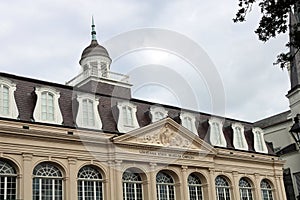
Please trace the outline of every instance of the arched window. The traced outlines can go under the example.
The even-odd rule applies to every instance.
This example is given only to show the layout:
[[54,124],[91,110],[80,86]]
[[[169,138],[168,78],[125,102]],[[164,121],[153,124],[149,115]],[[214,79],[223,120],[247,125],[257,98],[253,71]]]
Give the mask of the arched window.
[[63,198],[63,192],[62,181],[63,179],[61,171],[55,166],[50,163],[41,163],[34,168],[33,175],[34,176],[33,181],[33,200],[40,200],[49,199],[62,200]]
[[262,180],[260,185],[262,194],[262,199],[265,200],[273,200],[272,192],[272,188],[270,184],[267,180],[263,179],[265,180]]
[[89,99],[84,99],[82,100],[83,106],[82,104],[83,121],[83,126],[88,126],[93,127],[95,124],[94,114],[94,110],[93,101]]
[[194,174],[190,174],[192,175],[189,175],[188,179],[189,195],[189,199],[192,200],[202,200],[203,198],[202,191],[202,187],[200,178]]
[[52,93],[48,92],[42,92],[41,99],[41,116],[43,121],[54,121],[54,97]]
[[217,176],[215,180],[216,192],[217,200],[230,200],[230,188],[228,183],[222,176],[218,176],[218,178]]
[[78,173],[78,199],[81,200],[102,200],[103,198],[103,180],[101,175],[100,172],[93,167],[91,166],[86,166],[82,168],[81,168]]
[[4,116],[5,116],[9,115],[9,88],[5,85],[0,84],[0,114]]
[[142,180],[139,174],[131,172],[132,171],[126,170],[123,174],[122,180],[123,182],[123,199],[126,200],[141,200],[143,199],[142,190]]
[[243,178],[241,178],[239,182],[240,198],[242,200],[253,200],[252,192],[252,188],[251,185],[247,179]]
[[189,117],[184,117],[183,120],[183,126],[187,128],[188,130],[193,131],[193,122],[191,118]]
[[133,126],[133,118],[132,113],[133,115],[132,110],[132,108],[128,106],[123,106],[122,109],[123,115],[123,119],[124,125],[131,126]]
[[17,175],[15,169],[8,163],[0,160],[0,199],[5,200],[16,199],[16,177]]
[[159,172],[156,177],[156,182],[157,196],[157,200],[175,200],[175,191],[173,178],[169,175],[163,172]]

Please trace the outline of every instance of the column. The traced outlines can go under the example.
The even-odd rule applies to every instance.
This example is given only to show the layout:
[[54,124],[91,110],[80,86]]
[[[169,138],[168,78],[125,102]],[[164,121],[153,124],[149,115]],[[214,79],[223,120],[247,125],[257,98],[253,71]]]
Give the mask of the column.
[[115,178],[113,183],[112,183],[115,188],[116,186],[116,199],[123,199],[123,191],[122,176],[122,172],[121,167],[122,161],[120,160],[115,160]]
[[215,171],[213,169],[209,169],[209,173],[208,188],[208,192],[209,196],[208,199],[211,200],[215,200],[216,198],[216,194],[215,190],[216,192],[215,183]]
[[66,195],[66,199],[78,199],[77,194],[78,196],[77,187],[77,176],[78,172],[76,168],[77,159],[75,158],[68,158],[69,170],[68,178],[66,179],[66,183],[68,187],[67,186],[67,191],[65,192],[67,196]]
[[115,183],[114,179],[115,181],[114,170],[114,165],[113,161],[108,161],[107,163],[108,167],[109,175],[108,173],[107,182],[108,182],[107,185],[109,192],[108,196],[107,194],[107,199],[116,199],[115,194]]
[[275,178],[275,182],[277,183],[273,184],[277,187],[274,189],[274,193],[275,199],[286,200],[286,197],[285,192],[282,186],[281,181],[283,182],[281,177],[280,176],[276,176]]
[[187,166],[183,166],[181,167],[182,169],[181,168],[182,175],[181,173],[182,177],[182,181],[180,182],[182,182],[181,187],[182,185],[181,191],[183,191],[181,195],[181,199],[189,199],[188,183],[187,179],[188,179],[187,171],[188,167]]
[[239,199],[239,183],[238,176],[238,172],[232,172],[233,176],[232,191],[233,199]]
[[155,163],[149,163],[150,167],[150,182],[149,187],[150,185],[149,194],[149,200],[153,200],[157,198],[156,189],[156,168],[157,164]]
[[261,195],[260,182],[260,175],[258,174],[253,175],[255,176],[254,188],[252,189],[256,190],[254,192],[254,199],[261,199]]
[[33,172],[32,165],[32,158],[33,158],[32,154],[30,154],[24,153],[23,156],[23,189],[23,193],[21,197],[21,199],[32,199],[32,176]]

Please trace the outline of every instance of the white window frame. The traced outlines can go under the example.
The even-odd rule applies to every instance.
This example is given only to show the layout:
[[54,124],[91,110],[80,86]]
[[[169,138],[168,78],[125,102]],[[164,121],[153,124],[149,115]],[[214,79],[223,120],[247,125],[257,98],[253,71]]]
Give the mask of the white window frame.
[[[33,115],[33,117],[36,122],[51,123],[58,124],[62,124],[63,120],[62,114],[60,109],[59,104],[60,93],[54,89],[53,88],[43,87],[36,87],[35,90],[36,96],[37,94],[37,100]],[[46,92],[53,94],[53,99],[54,113],[54,117],[53,121],[47,120],[43,120],[42,117],[42,102],[41,97],[42,99],[42,93],[43,93]]]
[[[137,109],[136,105],[133,104],[128,101],[124,101],[120,102],[117,102],[117,105],[119,112],[117,127],[118,131],[121,132],[126,133],[135,129],[139,128],[139,126],[136,115]],[[130,108],[131,112],[132,122],[132,124],[127,124],[124,120],[125,117],[123,112],[123,108]],[[129,109],[128,110],[129,112]]]
[[[4,192],[3,197],[4,195],[4,200],[6,200],[9,195],[9,197],[14,196],[16,199],[17,195],[17,184],[18,184],[17,180],[17,176],[15,168],[8,163],[8,162],[1,160],[0,159],[1,164],[0,166],[2,169],[0,172],[0,178],[4,179]],[[8,186],[9,185],[8,180],[9,178],[12,179],[15,184],[15,188],[9,188],[10,189],[12,189],[13,194],[8,194]],[[1,173],[1,171],[5,172],[3,173]]]
[[[3,114],[5,113],[0,112],[0,117],[4,117],[16,119],[17,118],[19,114],[17,106],[14,95],[14,93],[16,90],[16,84],[11,81],[11,80],[1,77],[0,78],[0,87],[3,88],[3,86],[7,87],[8,89],[8,114]],[[1,93],[0,95],[2,95]]]
[[[152,123],[153,123],[167,117],[168,116],[168,112],[167,109],[166,111],[164,107],[152,106],[151,105],[150,110],[151,117]],[[162,118],[157,118],[156,115],[157,117],[157,113],[161,113],[162,114]]]
[[[156,179],[159,174],[160,176],[160,173],[167,175],[171,177],[171,182],[167,182],[159,183],[156,181],[156,188],[157,196],[157,200],[161,200],[161,194],[159,192],[163,186],[164,188],[165,186],[166,192],[167,200],[176,200],[176,191],[174,179],[171,175],[164,172],[159,172],[158,174],[157,172]],[[171,187],[173,191],[174,198],[172,198],[170,189]]]
[[[235,122],[237,123],[233,123],[231,126],[233,130],[233,144],[236,150],[237,149],[244,150],[248,150],[248,146],[245,136],[244,131],[244,127],[241,123]],[[239,128],[241,132],[239,134],[236,129]]]
[[[226,147],[227,145],[227,144],[223,131],[223,120],[220,119],[215,117],[211,117],[208,122],[209,123],[210,135],[210,143],[215,146]],[[219,135],[215,135],[217,134],[214,132],[214,124],[218,124],[219,131]]]
[[[76,122],[77,126],[85,128],[102,129],[102,123],[98,109],[99,101],[96,97],[96,96],[89,94],[83,94],[79,93],[81,94],[77,94],[77,100],[79,104],[78,110],[76,118]],[[93,112],[94,116],[93,117],[94,121],[94,125],[88,125],[90,124],[85,125],[84,123],[83,114],[83,101],[86,100],[93,102]]]
[[[138,200],[138,197],[141,196],[143,200],[143,184],[142,179],[140,175],[132,172],[130,170],[126,170],[123,174],[123,177],[125,172],[126,173],[132,174],[138,177],[141,180],[124,180],[124,176],[123,178],[122,176],[123,194],[123,199],[125,200],[129,199],[127,192],[127,188],[129,185],[133,185],[134,200]],[[139,187],[141,188],[141,192],[139,195],[137,187],[138,188]]]
[[[180,114],[181,124],[182,126],[186,128],[190,131],[197,135],[198,135],[198,134],[195,122],[196,122],[196,116],[194,114],[182,111]],[[188,117],[191,121],[191,127],[188,127],[186,120]]]
[[[88,198],[85,197],[85,185],[88,181],[89,182],[93,184],[93,199],[96,200],[97,200],[97,192],[100,192],[101,194],[100,196],[102,197],[101,200],[104,198],[103,187],[103,181],[102,174],[96,169],[92,166],[83,166],[79,171],[87,169],[86,174],[85,172],[86,177],[81,177],[77,176],[78,181],[77,182],[78,186],[80,185],[82,189],[81,194],[82,192],[82,196],[80,196],[79,195],[80,194],[79,187],[77,193],[78,193],[78,199],[80,197],[84,200]],[[98,173],[100,177],[101,178],[98,178],[92,177],[93,173]],[[97,183],[101,185],[101,189],[100,191],[98,187],[97,189]],[[92,168],[90,171],[89,168]],[[95,171],[92,171],[93,170]]]
[[268,151],[264,138],[264,133],[262,129],[257,127],[256,127],[252,129],[252,131],[254,138],[254,148],[256,152],[264,153],[268,153]]

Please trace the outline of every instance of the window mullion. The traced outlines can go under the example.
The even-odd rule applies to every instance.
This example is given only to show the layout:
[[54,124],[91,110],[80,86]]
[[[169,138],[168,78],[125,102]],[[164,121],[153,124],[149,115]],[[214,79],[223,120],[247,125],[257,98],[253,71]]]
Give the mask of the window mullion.
[[97,197],[96,196],[97,192],[96,194],[96,181],[93,181],[94,189],[94,200],[96,200]]
[[5,175],[4,180],[4,199],[8,198],[7,197],[7,178]]
[[85,181],[83,179],[82,184],[82,196],[83,200],[85,200],[85,184],[84,183]]
[[37,179],[39,180],[39,200],[42,200],[42,179],[41,178]]
[[137,184],[138,183],[134,183],[134,190],[135,200],[137,200],[137,186],[136,188]]
[[52,200],[55,200],[55,179],[52,179]]

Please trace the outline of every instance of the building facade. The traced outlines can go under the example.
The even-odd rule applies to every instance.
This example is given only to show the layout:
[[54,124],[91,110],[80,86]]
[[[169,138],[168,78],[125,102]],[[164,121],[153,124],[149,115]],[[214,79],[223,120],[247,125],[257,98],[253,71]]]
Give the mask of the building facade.
[[91,44],[83,52],[80,61],[81,73],[64,85],[4,73],[0,74],[0,199],[40,200],[44,199],[69,200],[98,200],[102,199],[119,200],[183,200],[187,199],[196,200],[286,200],[283,182],[283,162],[273,151],[269,144],[265,142],[263,130],[250,123],[166,105],[159,105],[154,103],[132,98],[130,89],[131,85],[127,76],[112,72],[110,68],[111,60],[107,50],[97,42],[95,28],[93,23]]

